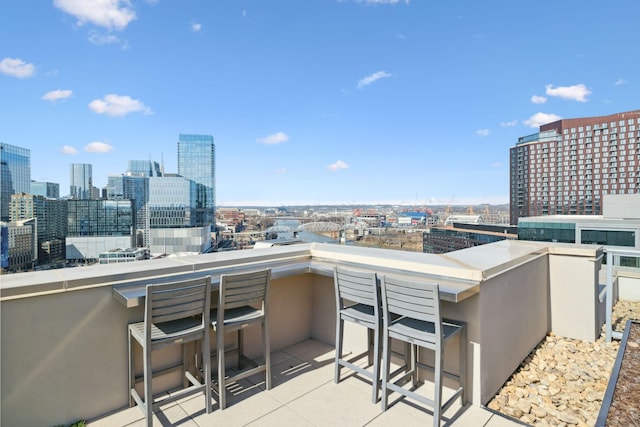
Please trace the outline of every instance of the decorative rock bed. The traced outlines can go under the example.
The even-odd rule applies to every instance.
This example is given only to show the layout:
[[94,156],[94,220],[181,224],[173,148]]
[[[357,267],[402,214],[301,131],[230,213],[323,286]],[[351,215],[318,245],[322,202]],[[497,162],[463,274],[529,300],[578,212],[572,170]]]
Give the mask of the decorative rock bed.
[[[538,426],[595,426],[616,357],[618,352],[619,342],[615,340],[610,343],[605,343],[604,332],[596,342],[588,342],[560,337],[550,333],[530,354],[487,406],[492,409],[531,425]],[[621,301],[613,308],[614,330],[622,330],[629,318],[640,319],[640,302]],[[636,403],[640,396],[635,395]]]

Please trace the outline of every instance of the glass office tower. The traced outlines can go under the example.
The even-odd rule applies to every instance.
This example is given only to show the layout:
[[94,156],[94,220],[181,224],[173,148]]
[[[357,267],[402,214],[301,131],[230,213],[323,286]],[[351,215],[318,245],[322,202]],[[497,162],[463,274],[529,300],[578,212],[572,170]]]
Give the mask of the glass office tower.
[[23,148],[3,143],[0,143],[0,221],[9,222],[9,207],[11,199],[11,194],[30,193],[30,150]]
[[197,184],[192,180],[178,176],[165,176],[163,177],[152,177],[148,178],[149,186],[149,194],[148,205],[150,228],[183,228],[196,227],[196,208]]
[[131,176],[157,177],[162,176],[162,172],[159,163],[154,161],[146,160],[128,160],[128,166],[126,175]]
[[70,169],[70,194],[71,198],[79,200],[91,199],[92,187],[92,164],[71,164]]
[[57,199],[60,197],[59,190],[59,184],[56,183],[46,182],[31,181],[30,189],[31,188],[30,193],[34,195],[39,195],[48,198]]
[[133,200],[136,211],[136,233],[142,240],[137,242],[137,246],[145,247],[149,247],[149,230],[150,226],[149,221],[148,203],[149,197],[149,177],[138,175],[134,176],[118,175],[112,175],[108,177],[107,194],[107,199],[112,200]]
[[213,137],[209,135],[180,134],[178,144],[178,174],[186,178],[193,180],[196,184],[196,220],[197,226],[215,225],[215,147]]
[[134,202],[130,200],[67,200],[67,237],[74,237],[126,236],[131,235],[132,227],[135,225],[136,215]]

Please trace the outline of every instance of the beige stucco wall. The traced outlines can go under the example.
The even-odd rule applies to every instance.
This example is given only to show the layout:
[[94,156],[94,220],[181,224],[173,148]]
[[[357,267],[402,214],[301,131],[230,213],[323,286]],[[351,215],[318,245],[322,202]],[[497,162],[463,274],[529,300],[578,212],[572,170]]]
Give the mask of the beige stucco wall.
[[479,337],[477,342],[481,342],[480,369],[476,371],[476,378],[479,382],[480,396],[473,396],[485,405],[494,396],[497,391],[517,368],[521,362],[545,336],[549,329],[548,310],[548,289],[547,285],[548,269],[547,256],[540,256],[534,260],[506,271],[483,282],[479,298],[480,314]]
[[565,337],[590,341],[594,341],[599,337],[601,324],[598,317],[599,295],[599,274],[601,262],[594,249],[591,254],[570,252],[566,253],[549,253],[550,324],[551,331]]
[[[1,419],[3,426],[51,426],[94,417],[128,405],[127,352],[127,323],[143,320],[143,307],[127,309],[113,298],[111,285],[94,288],[6,301],[2,301],[1,312]],[[311,275],[305,274],[272,281],[270,305],[270,329],[271,347],[274,351],[311,337],[312,305]],[[154,353],[154,367],[164,367],[180,360],[181,354],[179,346]],[[246,353],[251,356],[262,354],[260,347],[261,340],[259,329],[246,331],[245,339]],[[158,379],[154,386],[155,391],[178,386],[181,382],[180,373],[175,373]],[[227,340],[233,345],[234,335]],[[136,367],[141,373],[141,361]]]
[[636,269],[627,268],[623,269],[619,269],[617,273],[618,275],[617,279],[618,289],[618,298],[622,300],[635,301],[640,301],[640,270]]

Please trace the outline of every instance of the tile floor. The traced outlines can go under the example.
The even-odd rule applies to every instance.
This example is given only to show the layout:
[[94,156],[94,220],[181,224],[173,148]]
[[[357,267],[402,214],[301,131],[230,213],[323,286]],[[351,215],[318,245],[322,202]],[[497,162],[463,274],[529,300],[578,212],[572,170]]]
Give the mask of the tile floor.
[[[389,425],[416,426],[432,425],[431,410],[395,394],[390,395],[390,408],[382,413],[380,405],[371,403],[371,383],[343,367],[342,382],[334,384],[334,347],[310,339],[271,354],[273,382],[271,390],[264,390],[264,377],[259,375],[239,381],[228,388],[228,407],[222,412],[215,403],[211,414],[205,414],[203,395],[196,395],[162,406],[154,415],[153,426],[385,426]],[[481,407],[468,405],[462,408],[456,403],[444,413],[442,425],[480,427],[518,426],[522,424]],[[145,422],[142,412],[137,406],[119,410],[88,422],[89,427],[144,426]]]

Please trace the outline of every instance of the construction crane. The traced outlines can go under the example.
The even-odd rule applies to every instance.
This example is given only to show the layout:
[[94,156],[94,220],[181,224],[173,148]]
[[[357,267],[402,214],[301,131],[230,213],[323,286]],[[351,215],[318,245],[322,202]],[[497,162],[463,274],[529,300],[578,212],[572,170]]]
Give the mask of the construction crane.
[[451,211],[453,202],[454,202],[455,196],[452,196],[447,205],[445,211],[445,216],[447,217],[451,215]]

